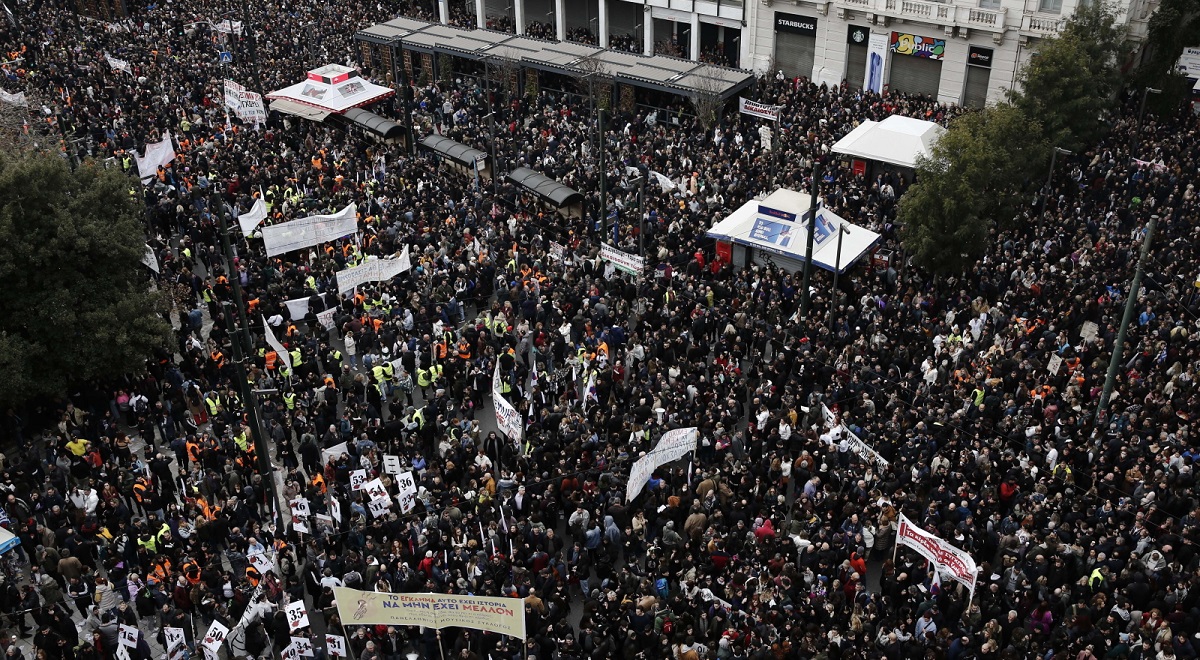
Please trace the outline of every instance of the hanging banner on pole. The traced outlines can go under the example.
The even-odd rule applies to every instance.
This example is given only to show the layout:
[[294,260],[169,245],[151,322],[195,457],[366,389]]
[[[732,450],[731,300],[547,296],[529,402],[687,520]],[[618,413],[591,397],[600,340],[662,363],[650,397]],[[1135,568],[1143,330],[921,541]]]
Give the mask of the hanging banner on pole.
[[110,56],[106,53],[104,56],[111,69],[120,71],[132,75],[132,71],[131,67],[127,61]]
[[654,449],[636,461],[631,470],[626,489],[626,503],[631,502],[641,491],[654,471],[660,466],[681,458],[696,449],[698,437],[697,427],[690,427],[670,430],[662,435]]
[[141,262],[157,274],[160,273],[160,265],[156,254],[153,248],[148,244],[146,244],[144,254]]
[[237,218],[240,227],[244,236],[249,237],[253,232],[267,217],[267,208],[264,200],[261,198],[256,199],[250,210],[244,213],[239,214]]
[[865,66],[864,89],[878,94],[882,94],[884,87],[885,72],[888,53],[890,45],[890,35],[886,34],[871,34],[869,38],[867,61]]
[[159,166],[165,166],[174,160],[176,156],[169,131],[164,131],[163,139],[155,143],[148,143],[145,147],[144,156],[138,156],[134,154],[140,177],[144,184],[153,181]]
[[262,237],[269,257],[302,249],[341,238],[357,231],[357,205],[352,203],[336,214],[310,216],[263,228]]
[[523,421],[520,413],[501,393],[499,363],[497,362],[493,378],[493,400],[498,428],[507,436],[519,442],[523,439]]
[[436,629],[457,627],[488,631],[522,639],[526,636],[524,600],[516,598],[483,597],[426,593],[400,593],[368,592],[342,587],[333,587],[338,613],[344,625],[390,625],[423,626]]

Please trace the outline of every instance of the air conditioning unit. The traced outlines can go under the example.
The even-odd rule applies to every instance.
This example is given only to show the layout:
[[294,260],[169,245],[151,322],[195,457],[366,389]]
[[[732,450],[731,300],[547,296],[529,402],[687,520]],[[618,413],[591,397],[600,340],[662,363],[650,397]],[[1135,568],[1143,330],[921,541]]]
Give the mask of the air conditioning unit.
[[848,10],[843,7],[838,7],[837,17],[842,20],[851,20],[852,16]]
[[1002,32],[994,33],[992,38],[994,45],[998,46],[1002,44],[1004,40],[1004,36]]
[[944,31],[947,37],[953,37],[955,32],[955,28],[952,24],[944,27]]

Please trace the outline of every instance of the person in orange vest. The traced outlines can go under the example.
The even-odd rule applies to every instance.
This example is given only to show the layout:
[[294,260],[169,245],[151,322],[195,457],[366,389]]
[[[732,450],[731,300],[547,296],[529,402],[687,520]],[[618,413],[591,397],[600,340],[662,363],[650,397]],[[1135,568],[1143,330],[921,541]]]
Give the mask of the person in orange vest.
[[320,472],[314,473],[311,483],[312,485],[320,490],[321,495],[325,495],[327,492],[327,488],[325,480],[323,476]]
[[261,573],[252,565],[246,566],[245,575],[247,579],[253,587],[257,587],[261,580]]

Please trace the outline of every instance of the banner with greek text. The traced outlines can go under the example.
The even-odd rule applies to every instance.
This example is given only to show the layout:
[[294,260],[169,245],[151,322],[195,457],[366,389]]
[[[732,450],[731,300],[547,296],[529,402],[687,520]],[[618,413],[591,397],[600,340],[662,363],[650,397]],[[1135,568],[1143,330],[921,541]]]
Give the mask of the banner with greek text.
[[602,260],[612,263],[618,269],[624,272],[641,277],[644,271],[644,259],[643,257],[623,252],[607,244],[601,245],[601,256]]
[[503,395],[500,384],[500,372],[499,363],[497,362],[493,377],[493,401],[498,428],[507,436],[519,442],[523,439],[523,432],[524,424],[521,414]]
[[286,366],[290,373],[293,367],[290,354],[282,344],[277,339],[271,327],[267,322],[265,317],[261,317],[263,322],[265,338],[267,343],[277,354],[278,359]]
[[336,214],[310,216],[263,228],[262,237],[269,257],[310,247],[355,233],[357,229],[357,205],[352,203]]
[[411,270],[411,261],[407,244],[399,257],[383,259],[370,259],[360,265],[337,272],[338,291],[343,294],[365,283],[380,281],[388,281],[404,272]]
[[937,536],[923,530],[905,516],[901,514],[897,534],[897,545],[904,545],[913,549],[934,565],[939,572],[964,585],[970,590],[972,600],[979,570],[973,558],[967,553],[951,545]]
[[526,636],[524,602],[517,598],[482,597],[425,593],[398,593],[368,592],[336,586],[334,590],[339,615],[344,625],[389,625],[422,626],[438,629],[456,627],[488,631],[522,639]]
[[744,98],[739,98],[739,111],[744,114],[772,121],[779,121],[781,105],[773,105],[760,103],[748,100]]
[[631,502],[641,491],[654,471],[660,466],[679,459],[696,449],[698,437],[698,432],[696,427],[669,430],[661,436],[654,449],[636,461],[631,469],[626,490],[626,503]]

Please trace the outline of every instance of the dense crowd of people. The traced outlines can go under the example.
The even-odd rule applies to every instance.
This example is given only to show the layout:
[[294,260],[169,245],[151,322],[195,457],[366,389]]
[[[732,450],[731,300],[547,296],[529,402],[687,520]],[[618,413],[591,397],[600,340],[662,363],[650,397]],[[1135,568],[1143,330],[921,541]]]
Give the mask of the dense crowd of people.
[[[3,466],[4,525],[19,537],[0,595],[5,627],[45,658],[112,658],[122,623],[162,642],[162,627],[184,628],[191,649],[214,619],[230,627],[229,657],[261,656],[312,630],[290,631],[282,605],[305,599],[313,622],[346,639],[355,660],[445,653],[457,658],[978,658],[1195,658],[1200,644],[1194,426],[1200,403],[1192,391],[1196,360],[1195,117],[1147,117],[1134,154],[1135,101],[1128,101],[1099,145],[1062,162],[1047,199],[1029,199],[1013,229],[994,232],[987,254],[968,274],[934,279],[905,262],[897,238],[896,205],[910,181],[898,174],[857,175],[829,149],[859,122],[899,114],[948,123],[961,110],[925,98],[867,93],[766,75],[752,93],[782,109],[767,151],[756,119],[728,111],[715,126],[703,126],[680,99],[655,112],[613,110],[598,141],[591,103],[570,94],[512,97],[466,77],[442,76],[373,108],[392,117],[410,112],[418,137],[435,132],[495,154],[499,172],[527,166],[586,194],[587,219],[564,220],[510,183],[463,179],[428,157],[279,114],[257,128],[226,117],[221,94],[224,77],[270,91],[299,80],[312,61],[355,64],[354,29],[388,19],[405,8],[338,1],[307,6],[189,0],[139,9],[123,24],[84,23],[48,3],[0,29],[5,48],[25,58],[5,68],[4,89],[27,93],[32,131],[88,160],[133,170],[132,153],[172,132],[179,156],[139,192],[162,271],[155,284],[172,292],[177,343],[113,386],[74,397],[43,430],[6,415],[5,438],[22,446]],[[801,316],[802,276],[768,263],[737,267],[718,257],[704,231],[743,202],[781,188],[811,191],[815,172],[825,205],[877,233],[897,257],[883,266],[863,261],[837,284],[816,273],[810,314]],[[523,598],[529,635],[523,640],[475,631],[341,625],[333,601],[333,586],[390,592],[438,592]],[[274,223],[358,204],[358,236],[268,259],[259,236],[236,236],[238,259],[223,258],[218,216],[246,210],[261,195]],[[894,545],[900,515],[971,554],[981,568],[974,597],[939,580],[918,553]],[[667,429],[697,427],[696,455],[657,470],[634,501],[623,499],[630,466]],[[607,200],[618,212],[617,247],[647,256],[645,277],[626,276],[599,258],[599,149],[608,153]],[[350,477],[360,468],[398,494],[383,457],[395,455],[419,485],[415,508],[374,514]],[[397,278],[338,295],[337,271],[408,248],[414,268]],[[1093,415],[1127,296],[1139,301],[1110,411],[1097,423]],[[232,66],[216,62],[212,21],[235,10],[256,38],[238,41]],[[491,392],[494,373],[525,422],[520,442],[493,430]],[[246,338],[263,439],[252,434],[231,345]],[[1127,286],[1149,216],[1161,217],[1142,291]],[[884,462],[863,460],[823,408],[879,452]],[[238,328],[233,279],[242,288],[251,328]],[[287,348],[290,371],[255,319],[264,319]],[[631,171],[650,180],[645,199],[639,211]],[[303,498],[312,514],[294,518],[284,506]],[[129,61],[131,74],[110,69],[104,54]],[[0,646],[20,658],[24,642],[5,636]],[[259,452],[267,452],[278,472],[262,473]]]

